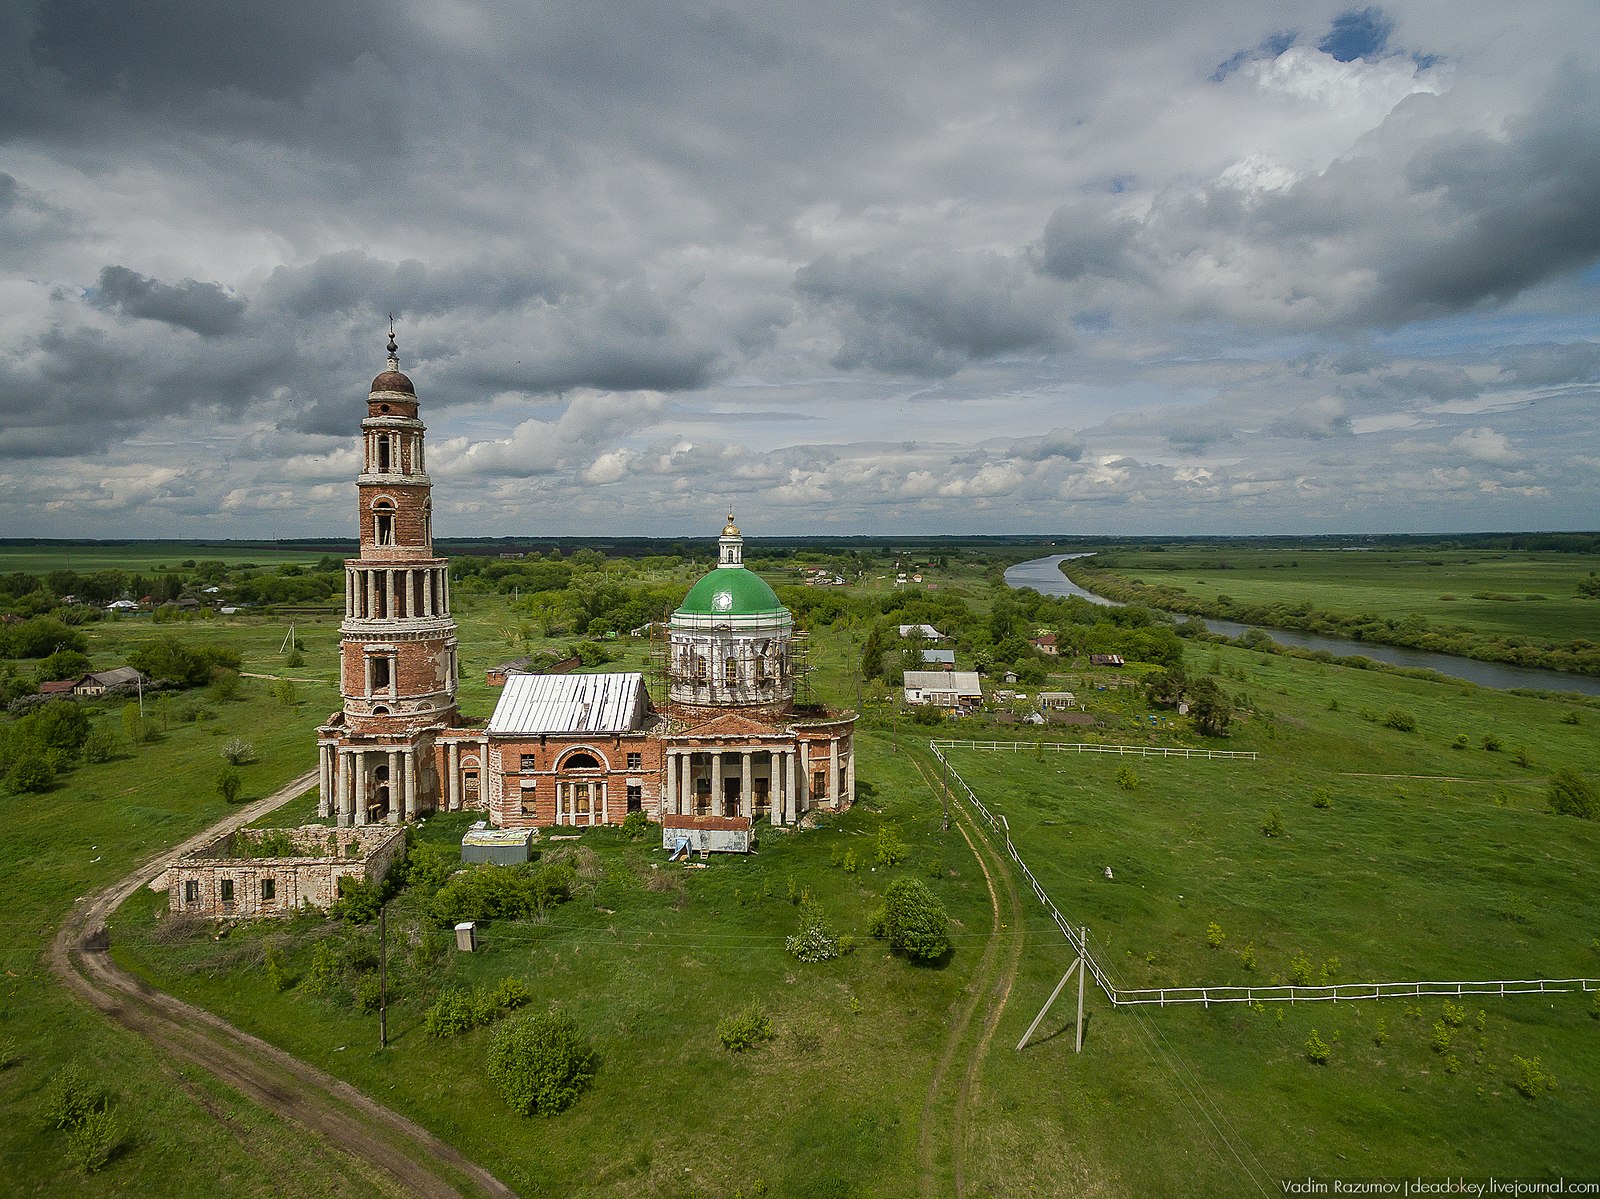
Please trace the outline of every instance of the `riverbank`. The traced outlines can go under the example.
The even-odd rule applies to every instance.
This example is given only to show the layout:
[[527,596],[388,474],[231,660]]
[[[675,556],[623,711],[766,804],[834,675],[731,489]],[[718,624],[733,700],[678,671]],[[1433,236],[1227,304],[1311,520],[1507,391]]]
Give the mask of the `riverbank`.
[[[1177,613],[1201,620],[1210,632],[1248,643],[1253,634],[1270,637],[1285,652],[1355,665],[1429,673],[1497,689],[1600,697],[1600,680],[1588,676],[1363,641],[1312,631],[1300,631],[1200,616],[1193,613]],[[1097,604],[1150,603],[1146,598],[1118,596],[1120,575],[1085,569],[1082,562],[1092,554],[1053,555],[1018,564],[1005,572],[1006,582],[1013,587],[1034,589],[1044,594],[1078,597]],[[1097,589],[1103,579],[1111,580],[1104,592]],[[1098,585],[1091,591],[1084,584]]]
[[1600,644],[1583,638],[1556,644],[1523,636],[1498,636],[1440,625],[1423,615],[1383,616],[1371,613],[1344,613],[1317,607],[1308,601],[1267,605],[1246,603],[1223,596],[1211,601],[1173,587],[1147,584],[1078,559],[1062,568],[1077,585],[1116,602],[1141,604],[1182,615],[1191,615],[1274,629],[1284,629],[1339,637],[1352,641],[1592,678],[1600,677]]

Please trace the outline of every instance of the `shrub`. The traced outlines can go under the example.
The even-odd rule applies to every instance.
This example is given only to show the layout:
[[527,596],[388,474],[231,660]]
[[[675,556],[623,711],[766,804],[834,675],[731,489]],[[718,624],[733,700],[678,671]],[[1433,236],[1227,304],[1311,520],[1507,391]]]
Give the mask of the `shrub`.
[[1536,1056],[1529,1059],[1513,1054],[1512,1061],[1515,1071],[1512,1081],[1513,1087],[1527,1098],[1535,1099],[1547,1091],[1555,1089],[1556,1079],[1544,1071],[1540,1057]]
[[263,969],[269,984],[275,991],[280,992],[287,990],[294,980],[288,969],[281,949],[275,944],[270,944],[265,947],[263,958]]
[[109,1109],[104,1108],[89,1112],[74,1126],[67,1130],[67,1156],[74,1166],[85,1174],[97,1172],[109,1163],[125,1136],[125,1130],[120,1120]]
[[230,701],[237,697],[240,685],[240,676],[237,670],[220,666],[214,668],[211,674],[209,688],[212,698],[220,702]]
[[1513,760],[1516,765],[1526,768],[1532,766],[1532,760],[1526,748],[1519,746],[1513,753]]
[[478,1007],[469,993],[459,988],[446,988],[440,992],[435,1001],[424,1014],[424,1027],[430,1036],[437,1038],[455,1037],[469,1031],[478,1024]]
[[1466,1020],[1467,1012],[1464,1006],[1446,1000],[1443,1004],[1442,1013],[1442,1019],[1445,1024],[1452,1028],[1460,1027]]
[[1245,970],[1254,970],[1256,963],[1256,952],[1253,942],[1247,942],[1244,947],[1240,950],[1240,956],[1241,964]]
[[1308,1060],[1315,1064],[1321,1065],[1326,1063],[1331,1053],[1330,1046],[1320,1038],[1317,1030],[1313,1029],[1305,1043],[1305,1054]]
[[56,771],[45,753],[28,751],[17,756],[5,776],[6,784],[11,791],[18,793],[41,792],[49,788],[55,779]]
[[595,1072],[596,1056],[569,1016],[557,1009],[543,1014],[521,1017],[499,1029],[490,1051],[488,1072],[510,1108],[522,1115],[554,1115],[571,1105],[591,1082]]
[[21,1057],[19,1044],[15,1038],[10,1036],[0,1036],[0,1070],[5,1070],[19,1061]]
[[879,866],[891,867],[904,860],[907,852],[905,844],[891,824],[885,824],[880,826],[874,839],[874,860]]
[[1323,788],[1318,788],[1313,792],[1312,805],[1315,809],[1326,810],[1332,808],[1332,800],[1331,796],[1327,790]]
[[245,764],[255,760],[255,751],[251,742],[241,737],[229,738],[222,748],[221,754],[228,763],[235,766]]
[[435,919],[446,925],[468,920],[517,919],[540,915],[549,907],[568,899],[576,874],[573,867],[565,863],[530,863],[516,866],[485,866],[453,875],[435,892],[432,907]]
[[383,885],[371,883],[351,875],[339,878],[338,897],[329,907],[328,914],[331,918],[343,920],[355,924],[366,924],[377,918],[385,900]]
[[1226,939],[1226,935],[1219,923],[1209,922],[1206,931],[1208,945],[1214,949],[1221,948]]
[[1469,746],[1469,738],[1467,734],[1463,733],[1457,735],[1450,747],[1454,750],[1465,751]]
[[103,1092],[91,1083],[75,1063],[69,1063],[54,1074],[47,1085],[43,1105],[43,1114],[48,1126],[59,1129],[68,1129],[78,1126],[92,1113],[100,1110],[105,1106],[106,1098]]
[[1414,714],[1408,710],[1399,708],[1392,708],[1385,715],[1382,722],[1384,726],[1401,732],[1410,733],[1417,731],[1417,720]]
[[232,765],[225,765],[218,774],[215,785],[216,792],[226,803],[231,805],[236,802],[242,789],[242,777],[236,767]]
[[110,729],[102,727],[92,731],[83,743],[82,752],[84,761],[91,764],[109,761],[115,755],[117,748],[117,738]]
[[845,851],[841,863],[843,869],[846,873],[853,874],[857,872],[859,868],[859,861],[853,848]]
[[1550,812],[1593,820],[1600,811],[1600,800],[1593,785],[1576,771],[1568,767],[1560,767],[1551,775],[1547,793],[1547,801]]
[[650,827],[650,821],[642,811],[631,811],[625,816],[620,827],[621,834],[629,840],[637,840],[648,834]]
[[1139,780],[1137,773],[1130,766],[1123,766],[1116,775],[1116,783],[1122,790],[1133,791],[1139,786]]
[[296,705],[299,699],[298,690],[293,680],[286,678],[279,678],[271,687],[270,694],[281,706],[292,707]]
[[534,997],[532,991],[519,977],[505,977],[487,995],[487,1006],[497,1014],[511,1011],[524,1006]]
[[1435,1022],[1432,1028],[1432,1046],[1435,1052],[1442,1054],[1449,1052],[1452,1041],[1452,1031],[1443,1019]]
[[1291,961],[1290,970],[1291,981],[1298,985],[1309,985],[1312,979],[1313,969],[1310,959],[1303,953],[1298,955]]
[[944,907],[925,882],[917,878],[901,878],[892,883],[886,891],[884,906],[873,915],[871,935],[888,941],[892,949],[918,960],[929,961],[942,957],[951,947],[948,933],[949,917]]
[[1269,810],[1261,825],[1261,832],[1268,837],[1280,837],[1284,835],[1285,830],[1278,807],[1274,805]]
[[354,992],[355,1006],[358,1011],[368,1013],[377,1011],[383,1002],[383,990],[380,976],[377,971],[370,970],[361,974],[357,979]]
[[799,961],[812,963],[830,960],[839,955],[839,942],[824,913],[820,908],[813,904],[803,907],[799,929],[797,933],[787,938],[785,944],[786,950]]
[[1499,752],[1502,748],[1502,740],[1495,734],[1489,733],[1482,736],[1482,745],[1485,750],[1491,752]]
[[772,1021],[757,1001],[751,1001],[741,1012],[724,1018],[718,1023],[717,1032],[723,1046],[733,1052],[744,1052],[764,1041],[772,1040],[774,1034]]
[[1387,1025],[1384,1017],[1379,1016],[1376,1021],[1375,1029],[1373,1037],[1374,1043],[1377,1047],[1382,1047],[1385,1043],[1387,1039]]
[[121,716],[124,737],[132,747],[152,740],[155,736],[155,730],[152,724],[143,717],[137,704],[130,703],[124,706]]

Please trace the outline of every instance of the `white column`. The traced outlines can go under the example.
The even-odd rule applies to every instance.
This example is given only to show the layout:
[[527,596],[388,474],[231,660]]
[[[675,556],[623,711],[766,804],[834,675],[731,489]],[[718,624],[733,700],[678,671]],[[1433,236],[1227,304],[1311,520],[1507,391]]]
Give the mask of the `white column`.
[[[606,781],[602,780],[598,785],[599,789],[599,808],[600,818],[599,823],[604,824],[608,823],[608,813],[607,806],[608,790]],[[595,823],[593,816],[594,808],[592,803],[591,808],[591,824]]]
[[807,741],[799,740],[799,781],[796,793],[796,817],[811,808],[810,784],[810,747]]
[[416,749],[414,745],[403,757],[404,787],[404,818],[409,821],[417,818],[417,810],[416,768],[417,758]]
[[460,742],[449,742],[447,758],[449,778],[448,783],[448,806],[451,811],[459,810],[462,805],[460,782]]
[[788,752],[788,785],[785,808],[785,823],[791,823],[798,819],[800,813],[803,794],[801,773],[801,761],[798,748],[802,743],[797,741],[797,749]]
[[692,761],[693,751],[686,748],[680,755],[682,767],[682,785],[680,789],[678,815],[692,815],[695,808],[695,795],[693,785]]
[[359,826],[366,824],[366,784],[367,780],[363,756],[359,751],[352,751],[351,757],[354,785],[352,824]]
[[752,751],[744,750],[741,755],[742,775],[741,779],[740,816],[751,817],[753,813],[752,791],[753,783],[752,758]]
[[660,809],[661,816],[676,812],[677,788],[677,751],[667,748],[664,752],[664,771],[665,793]]
[[388,809],[384,816],[390,824],[399,823],[401,816],[401,790],[400,767],[401,756],[398,750],[390,750],[387,755],[388,775]]
[[853,804],[855,789],[855,772],[856,758],[852,737],[845,769],[844,792],[840,798],[839,807],[843,808],[846,803]]
[[350,822],[351,798],[349,772],[349,754],[336,746],[334,750],[336,775],[336,809],[335,814],[337,826],[347,826]]
[[318,814],[319,818],[327,818],[332,814],[330,810],[332,795],[332,771],[330,767],[330,758],[331,748],[324,744],[319,746]]

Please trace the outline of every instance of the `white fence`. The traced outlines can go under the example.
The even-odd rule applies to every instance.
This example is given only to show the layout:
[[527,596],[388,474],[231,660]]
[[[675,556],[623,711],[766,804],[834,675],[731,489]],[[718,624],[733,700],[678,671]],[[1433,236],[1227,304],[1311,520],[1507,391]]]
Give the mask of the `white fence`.
[[[1346,1001],[1435,996],[1491,995],[1500,997],[1593,990],[1600,987],[1600,978],[1449,981],[1422,981],[1252,986],[1223,985],[1133,989],[1118,987],[1090,952],[1086,928],[1083,934],[1061,913],[1011,841],[1007,818],[988,809],[945,756],[943,749],[1005,750],[1034,748],[1031,743],[935,741],[929,747],[973,809],[1003,838],[1007,854],[1017,865],[1034,894],[1113,1006],[1174,1006],[1187,1004]],[[1196,751],[1172,751],[1174,755],[1256,758],[1255,754]],[[1145,747],[1085,746],[1085,751],[1114,751],[1120,747],[1134,752]]]

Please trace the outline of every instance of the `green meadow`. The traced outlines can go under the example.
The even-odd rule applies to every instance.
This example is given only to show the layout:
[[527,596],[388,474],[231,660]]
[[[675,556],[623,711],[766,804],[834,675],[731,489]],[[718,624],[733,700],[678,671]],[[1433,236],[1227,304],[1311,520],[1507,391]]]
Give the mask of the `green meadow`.
[[[997,875],[995,917],[983,869],[957,828],[942,830],[929,736],[1018,739],[1018,754],[952,753],[961,774],[1010,821],[1015,842],[1064,912],[1089,927],[1099,960],[1125,987],[1285,981],[1302,969],[1337,981],[1599,975],[1595,825],[1544,810],[1549,773],[1561,765],[1592,773],[1600,702],[1526,696],[1191,641],[1183,646],[1190,675],[1213,675],[1234,703],[1230,736],[1210,742],[1168,710],[1155,722],[1139,688],[1096,689],[1130,675],[1061,662],[1047,687],[1073,686],[1102,727],[1078,735],[970,720],[923,728],[864,688],[857,808],[808,832],[765,835],[758,854],[685,871],[653,845],[601,829],[541,849],[577,869],[573,897],[538,920],[489,922],[480,954],[457,954],[418,896],[403,890],[391,904],[389,1049],[357,993],[376,949],[376,927],[310,918],[183,933],[159,919],[162,897],[141,891],[113,922],[113,952],[153,980],[355,1084],[441,1134],[525,1194],[702,1196],[950,1194],[957,1172],[972,1195],[1275,1193],[1292,1176],[1600,1175],[1592,1134],[1600,1035],[1593,995],[1466,1000],[1459,1024],[1440,1000],[1114,1010],[1091,988],[1085,1052],[1072,1054],[1070,993],[1020,1054],[1012,1048],[1070,961],[1065,945],[1024,886],[1015,900]],[[214,785],[229,738],[254,742],[242,798],[262,796],[314,764],[313,729],[336,703],[337,618],[295,617],[304,663],[289,666],[286,616],[105,620],[84,627],[96,667],[117,665],[140,639],[167,634],[239,649],[245,673],[295,680],[287,701],[268,678],[244,678],[232,699],[201,690],[145,700],[159,738],[66,773],[44,794],[0,796],[0,893],[16,934],[1,957],[0,1036],[16,1049],[0,1076],[0,1159],[16,1194],[280,1194],[378,1194],[381,1186],[329,1151],[303,1152],[296,1131],[100,1018],[54,982],[42,955],[73,902],[224,813]],[[539,1007],[559,1002],[600,1052],[594,1086],[562,1116],[524,1121],[505,1110],[484,1071],[492,1026],[443,1040],[428,1036],[423,1015],[445,987],[481,989],[520,978]],[[73,1060],[102,1074],[131,1132],[106,1172],[79,1176],[39,1111],[51,1075]],[[457,590],[464,713],[486,718],[495,700],[483,667],[572,640],[538,635],[506,597]],[[911,965],[868,936],[869,912],[900,873],[923,878],[951,912],[954,952],[935,967]],[[1034,742],[1072,737],[1257,750],[1256,763],[1158,761],[1041,753]],[[866,624],[848,615],[812,626],[817,691],[853,705]],[[831,962],[800,964],[784,950],[805,898],[818,903],[854,947]],[[723,1048],[716,1026],[754,1000],[771,1018],[774,1038],[740,1055]],[[939,580],[981,613],[998,607],[979,567]],[[604,642],[615,669],[644,669],[650,647],[625,636]],[[343,989],[308,986],[321,944],[341,962]],[[906,847],[902,862],[878,867],[872,851],[885,825]],[[418,837],[454,845],[465,820],[431,819]],[[270,818],[279,825],[313,817],[310,793]],[[1526,1096],[1520,1058],[1546,1077]],[[984,1040],[983,1015],[1003,996],[1003,1014]],[[1330,1051],[1321,1065],[1306,1056],[1312,1031]],[[118,729],[120,704],[94,719]]]
[[1439,625],[1497,637],[1529,637],[1556,643],[1577,639],[1600,641],[1600,599],[1578,595],[1577,582],[1600,569],[1600,556],[1589,554],[1438,549],[1266,549],[1221,544],[1208,546],[1172,545],[1159,550],[1115,548],[1084,564],[1152,588],[1171,589],[1210,607],[1230,601],[1241,606],[1297,608],[1303,605],[1352,616],[1367,614],[1388,619],[1422,618]]

